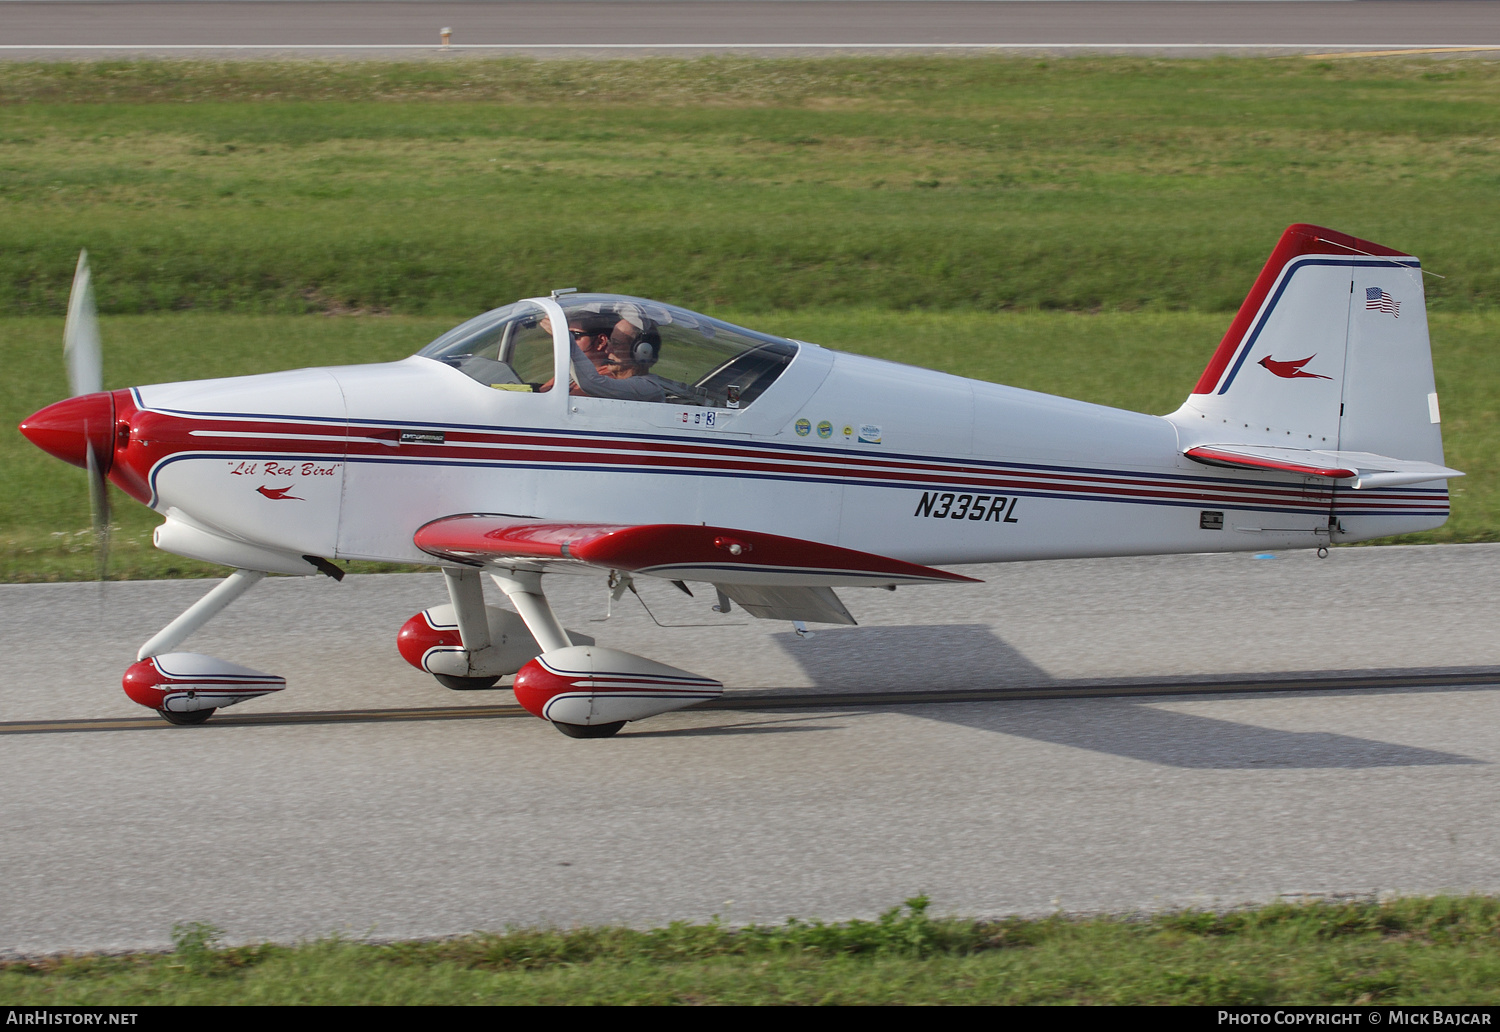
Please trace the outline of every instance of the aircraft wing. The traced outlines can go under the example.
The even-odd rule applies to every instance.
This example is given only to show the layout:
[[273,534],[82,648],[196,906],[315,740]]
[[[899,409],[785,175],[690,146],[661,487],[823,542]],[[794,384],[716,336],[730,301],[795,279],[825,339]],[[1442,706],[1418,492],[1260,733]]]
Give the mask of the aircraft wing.
[[1462,472],[1428,462],[1398,459],[1364,452],[1304,449],[1235,444],[1213,444],[1189,448],[1183,454],[1203,464],[1232,468],[1286,472],[1338,480],[1353,479],[1352,489],[1385,488],[1462,476]]
[[[534,521],[505,516],[470,514],[443,518],[422,526],[414,535],[416,546],[435,557],[470,564],[501,566],[537,562],[581,563],[599,568],[680,580],[706,581],[718,585],[750,611],[761,607],[783,619],[813,619],[827,622],[831,604],[842,610],[829,588],[836,586],[889,586],[918,583],[975,582],[974,578],[878,555],[805,540],[763,533],[697,525],[620,525]],[[800,606],[821,612],[822,616],[798,617],[779,615]]]

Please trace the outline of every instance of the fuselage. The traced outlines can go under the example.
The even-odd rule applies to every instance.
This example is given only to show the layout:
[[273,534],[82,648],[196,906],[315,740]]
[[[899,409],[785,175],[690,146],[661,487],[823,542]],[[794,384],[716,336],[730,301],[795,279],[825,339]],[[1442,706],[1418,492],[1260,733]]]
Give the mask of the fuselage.
[[[217,533],[292,554],[419,563],[431,561],[412,544],[413,531],[431,520],[466,511],[609,523],[707,523],[805,538],[929,565],[1083,556],[1310,546],[1326,541],[1335,492],[1325,483],[1206,469],[1179,454],[1176,429],[1168,420],[804,346],[792,366],[766,395],[745,411],[715,414],[628,401],[495,391],[429,359],[137,388],[116,401],[132,431],[110,474],[116,483],[164,515],[180,514]],[[1382,517],[1369,536],[1446,515],[1446,497],[1407,491],[1385,503],[1406,513]],[[1222,513],[1222,524],[1204,528],[1204,511]],[[1429,513],[1408,514],[1413,503],[1433,507]]]
[[[464,512],[612,524],[703,524],[796,537],[929,565],[1108,555],[1309,547],[1438,526],[1448,514],[1446,487],[1407,488],[1353,497],[1321,478],[1210,468],[1185,457],[1177,423],[1169,420],[795,343],[794,355],[752,402],[732,408],[588,397],[556,390],[498,389],[434,358],[147,386],[114,392],[111,481],[169,519],[159,545],[192,555],[194,537],[219,538],[286,556],[295,569],[303,556],[427,563],[411,535],[429,521]],[[556,372],[567,377],[567,338],[558,334]]]

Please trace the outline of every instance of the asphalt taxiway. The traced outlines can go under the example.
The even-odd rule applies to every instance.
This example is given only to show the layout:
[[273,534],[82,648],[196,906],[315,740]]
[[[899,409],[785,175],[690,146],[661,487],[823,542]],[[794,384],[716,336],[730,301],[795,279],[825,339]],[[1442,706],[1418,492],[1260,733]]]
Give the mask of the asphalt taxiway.
[[[697,54],[733,52],[764,54],[1001,48],[1168,53],[1305,52],[1310,48],[1458,48],[1469,53],[1500,45],[1500,9],[1485,0],[1386,0],[1377,4],[1313,0],[1273,3],[1215,0],[1027,2],[1023,0],[620,0],[557,2],[446,2],[442,0],[298,2],[281,0],[61,3],[0,1],[0,57],[44,59],[132,54],[251,57],[268,54],[391,57],[520,54],[541,57],[654,53]],[[452,29],[451,48],[439,51],[443,28]]]
[[867,917],[921,891],[942,911],[976,915],[1225,906],[1289,896],[1500,890],[1500,640],[1499,545],[1294,552],[1075,561],[972,568],[985,585],[844,592],[861,627],[818,630],[809,640],[649,582],[642,589],[663,629],[628,595],[606,622],[602,581],[559,577],[550,590],[566,622],[611,644],[727,681],[725,704],[646,720],[605,741],[572,741],[515,708],[509,692],[451,693],[399,660],[393,635],[406,616],[443,598],[434,574],[265,581],[188,643],[190,647],[288,676],[289,689],[192,729],[156,724],[117,687],[137,645],[205,589],[203,581],[0,586],[6,671],[0,678],[0,746],[11,788],[0,799],[0,952],[163,947],[175,922],[210,921],[236,941],[320,936],[435,936],[515,925],[687,920]]

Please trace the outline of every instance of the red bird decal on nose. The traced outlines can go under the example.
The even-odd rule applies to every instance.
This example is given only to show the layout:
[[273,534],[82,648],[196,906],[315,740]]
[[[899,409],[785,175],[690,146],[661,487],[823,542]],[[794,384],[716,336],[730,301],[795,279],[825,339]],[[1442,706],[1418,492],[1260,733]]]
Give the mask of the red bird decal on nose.
[[297,496],[293,496],[287,493],[292,489],[292,485],[282,488],[274,489],[270,489],[263,485],[255,489],[268,499],[277,500],[306,500]]
[[1276,376],[1284,378],[1309,378],[1332,379],[1332,377],[1303,371],[1303,367],[1316,356],[1315,354],[1299,360],[1291,361],[1277,361],[1267,356],[1258,363]]

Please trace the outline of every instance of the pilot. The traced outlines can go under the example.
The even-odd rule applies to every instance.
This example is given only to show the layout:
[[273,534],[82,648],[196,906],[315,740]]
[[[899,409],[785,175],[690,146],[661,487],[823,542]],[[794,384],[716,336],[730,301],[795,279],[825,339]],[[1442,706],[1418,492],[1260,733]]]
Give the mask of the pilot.
[[607,365],[597,370],[575,343],[573,351],[572,373],[575,383],[586,394],[597,397],[654,402],[665,402],[668,388],[678,386],[650,372],[650,368],[660,357],[661,339],[654,322],[644,316],[627,314],[616,322],[608,334],[606,347]]

